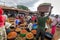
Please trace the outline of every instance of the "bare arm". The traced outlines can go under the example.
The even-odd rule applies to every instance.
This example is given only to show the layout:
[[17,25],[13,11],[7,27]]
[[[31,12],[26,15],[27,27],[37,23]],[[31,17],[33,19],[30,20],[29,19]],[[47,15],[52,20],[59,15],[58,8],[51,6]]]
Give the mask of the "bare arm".
[[47,17],[49,17],[51,13],[53,7],[51,7],[50,11]]

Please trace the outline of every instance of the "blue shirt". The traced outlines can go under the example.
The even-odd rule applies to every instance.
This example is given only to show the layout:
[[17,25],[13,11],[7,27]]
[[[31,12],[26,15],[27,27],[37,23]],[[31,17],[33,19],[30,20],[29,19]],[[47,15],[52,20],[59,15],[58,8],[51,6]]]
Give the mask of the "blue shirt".
[[16,19],[15,23],[18,25],[20,21],[21,20]]

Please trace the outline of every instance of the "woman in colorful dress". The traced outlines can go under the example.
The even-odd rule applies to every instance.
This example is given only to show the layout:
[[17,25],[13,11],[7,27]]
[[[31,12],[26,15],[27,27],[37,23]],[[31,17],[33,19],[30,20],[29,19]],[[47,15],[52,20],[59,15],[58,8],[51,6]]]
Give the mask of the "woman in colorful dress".
[[58,16],[57,14],[53,20],[52,21],[52,25],[51,23],[52,27],[51,34],[53,34],[54,35],[56,31],[56,26],[58,22]]

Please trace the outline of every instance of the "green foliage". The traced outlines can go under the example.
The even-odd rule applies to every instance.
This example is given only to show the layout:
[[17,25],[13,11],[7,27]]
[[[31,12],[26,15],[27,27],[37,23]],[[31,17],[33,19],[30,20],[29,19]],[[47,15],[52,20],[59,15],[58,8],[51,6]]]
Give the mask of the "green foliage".
[[25,10],[29,10],[28,7],[27,7],[23,5],[17,5],[17,8]]

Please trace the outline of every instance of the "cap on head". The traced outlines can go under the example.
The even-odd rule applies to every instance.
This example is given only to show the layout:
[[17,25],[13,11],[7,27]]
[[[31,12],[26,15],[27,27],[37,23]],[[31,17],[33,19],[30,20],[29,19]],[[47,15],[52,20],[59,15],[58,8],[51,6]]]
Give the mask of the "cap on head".
[[3,13],[3,9],[1,7],[0,9],[0,15],[4,14]]

